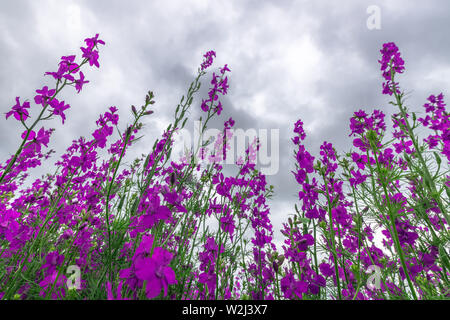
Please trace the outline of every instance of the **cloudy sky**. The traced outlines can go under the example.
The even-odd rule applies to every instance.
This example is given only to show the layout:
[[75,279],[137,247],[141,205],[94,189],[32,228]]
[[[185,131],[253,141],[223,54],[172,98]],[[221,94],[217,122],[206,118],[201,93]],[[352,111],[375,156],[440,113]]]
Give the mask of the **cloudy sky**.
[[[402,86],[409,94],[408,107],[420,111],[425,100],[431,93],[448,92],[450,81],[450,57],[449,53],[450,5],[447,1],[331,1],[260,1],[186,1],[103,1],[45,1],[1,0],[0,5],[0,106],[3,114],[14,105],[16,95],[33,102],[34,90],[53,83],[51,79],[43,76],[46,71],[56,71],[60,56],[79,53],[84,38],[98,34],[107,43],[100,50],[100,69],[92,68],[84,69],[89,82],[78,96],[73,89],[65,90],[61,96],[72,107],[66,112],[67,122],[63,127],[58,117],[44,125],[57,128],[49,146],[57,151],[52,162],[79,136],[88,136],[95,128],[95,121],[100,113],[114,105],[119,109],[122,127],[131,121],[130,105],[141,105],[147,90],[153,90],[156,96],[155,114],[147,118],[144,139],[134,146],[130,154],[137,156],[148,152],[154,140],[172,119],[175,107],[195,76],[203,54],[210,49],[218,53],[213,67],[218,68],[227,63],[231,70],[229,77],[229,94],[223,99],[224,113],[212,126],[218,128],[231,116],[236,120],[236,128],[279,129],[280,170],[267,178],[275,187],[275,197],[271,202],[272,218],[276,231],[293,208],[299,190],[290,172],[294,167],[291,139],[294,121],[302,118],[308,135],[306,144],[312,154],[317,156],[320,144],[325,140],[332,143],[339,151],[350,150],[348,121],[355,110],[379,108],[388,115],[392,114],[388,97],[382,95],[378,60],[382,43],[393,41],[398,45],[406,62],[406,73],[399,78]],[[0,128],[2,162],[16,150],[23,128],[19,128],[15,120],[2,118]],[[380,29],[368,29],[367,22],[373,12],[366,10],[371,6],[376,6],[380,14]],[[193,119],[199,116],[201,98],[206,96],[209,83],[205,82],[192,111]]]

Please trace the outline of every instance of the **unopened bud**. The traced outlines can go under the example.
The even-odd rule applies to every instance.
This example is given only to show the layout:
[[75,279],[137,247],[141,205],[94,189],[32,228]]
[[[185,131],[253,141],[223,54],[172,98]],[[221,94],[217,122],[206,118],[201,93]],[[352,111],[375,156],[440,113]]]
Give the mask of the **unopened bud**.
[[322,229],[326,229],[326,222],[325,221],[321,221],[319,224],[319,225]]
[[274,270],[277,274],[279,268],[277,263],[274,261],[272,264]]
[[284,255],[280,255],[278,258],[278,267],[281,267],[285,259]]

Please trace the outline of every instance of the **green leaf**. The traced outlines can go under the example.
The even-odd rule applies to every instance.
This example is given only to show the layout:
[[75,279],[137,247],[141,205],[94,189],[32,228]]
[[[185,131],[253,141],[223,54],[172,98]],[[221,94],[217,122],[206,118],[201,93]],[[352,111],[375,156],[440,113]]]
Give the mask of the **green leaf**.
[[139,202],[138,204],[139,200],[139,197],[136,197],[135,201],[134,201],[132,206],[131,209],[131,213],[134,213],[137,209]]
[[167,158],[165,159],[170,159],[171,154],[172,150],[172,148],[170,148],[167,153]]
[[310,221],[310,219],[301,217],[297,217],[298,223],[308,224]]
[[187,118],[186,117],[182,124],[181,128],[184,128],[187,121],[189,119]]
[[212,143],[212,140],[214,139],[210,138],[202,144],[202,147],[205,147]]
[[334,208],[336,205],[339,199],[339,196],[336,196],[333,200],[331,204],[331,208]]
[[124,201],[125,197],[125,193],[121,198],[121,199],[118,206],[118,212],[120,212],[123,206]]
[[144,168],[146,168],[149,162],[149,156],[151,155],[147,155],[146,159],[144,163]]
[[441,163],[441,159],[438,153],[434,151],[433,153],[436,159],[437,164],[440,165]]
[[446,252],[444,247],[442,243],[439,247],[439,251],[440,259],[441,260],[443,265],[449,270],[450,270],[450,263],[447,252]]

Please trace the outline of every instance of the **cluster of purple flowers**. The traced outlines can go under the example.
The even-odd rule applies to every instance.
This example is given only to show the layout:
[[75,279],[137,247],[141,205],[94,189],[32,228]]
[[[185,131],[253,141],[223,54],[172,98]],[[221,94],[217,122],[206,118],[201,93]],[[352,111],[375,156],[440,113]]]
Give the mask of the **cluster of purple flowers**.
[[396,73],[402,73],[405,69],[404,65],[404,61],[401,57],[398,47],[393,42],[389,42],[384,44],[382,49],[380,51],[382,55],[380,62],[381,66],[382,75],[386,82],[383,82],[383,94],[387,94],[392,95],[395,89],[396,93],[400,93],[398,87],[398,83],[392,81],[392,75]]
[[[383,93],[395,96],[400,112],[392,116],[394,140],[383,142],[386,133],[385,114],[379,110],[369,113],[359,109],[350,119],[350,135],[355,149],[342,157],[327,140],[320,146],[319,157],[311,156],[305,145],[306,134],[301,119],[294,124],[295,168],[292,173],[300,188],[294,215],[284,222],[281,232],[285,237],[281,255],[274,243],[274,234],[268,201],[274,191],[254,162],[260,144],[257,139],[247,147],[245,158],[235,162],[238,172],[228,176],[219,161],[225,160],[235,121],[230,117],[216,138],[208,164],[201,166],[197,157],[205,158],[206,146],[193,150],[180,160],[174,160],[171,155],[174,136],[188,120],[188,111],[200,83],[192,82],[186,101],[178,106],[174,120],[155,143],[151,151],[125,168],[121,168],[128,150],[138,139],[136,135],[142,127],[141,118],[152,113],[153,93],[149,91],[140,112],[132,105],[133,124],[127,126],[115,142],[109,142],[119,124],[118,108],[112,106],[98,118],[90,140],[81,137],[73,142],[55,165],[56,170],[24,187],[28,169],[39,166],[53,152],[41,153],[48,146],[53,129],[36,128],[37,123],[54,115],[60,116],[64,125],[70,105],[58,100],[57,95],[67,85],[74,86],[78,94],[87,82],[81,68],[84,64],[99,67],[98,45],[106,44],[96,36],[85,39],[86,46],[81,48],[83,61],[77,63],[75,55],[63,56],[56,72],[46,72],[56,80],[56,87],[44,86],[36,91],[34,103],[42,107],[35,122],[29,126],[31,102],[16,97],[16,104],[6,114],[6,120],[12,116],[24,127],[21,146],[0,168],[0,299],[220,299],[381,299],[449,297],[448,234],[449,230],[444,193],[450,185],[448,168],[442,173],[439,152],[450,159],[449,115],[442,94],[429,97],[425,106],[426,116],[417,121],[434,132],[420,146],[411,128],[408,111],[401,105],[402,93],[393,76],[404,71],[404,62],[395,43],[384,43],[380,62],[383,79]],[[231,70],[226,65],[220,69],[220,76],[213,72],[208,100],[202,100],[200,107],[208,116],[204,127],[213,116],[220,115],[223,107],[217,96],[228,94],[228,78],[224,75]],[[420,154],[427,147],[434,152],[438,167],[433,175],[425,173]],[[80,287],[68,288],[67,268],[74,265],[81,269]],[[369,271],[373,266],[381,268],[381,285],[375,288],[368,285]],[[208,50],[198,71],[198,80],[212,64],[216,53]],[[102,152],[110,158],[101,159]]]
[[444,154],[450,163],[450,114],[446,111],[443,94],[441,92],[438,96],[430,95],[427,100],[429,101],[423,105],[427,114],[425,118],[419,118],[418,121],[422,123],[426,127],[434,131],[436,133],[433,135],[429,135],[424,141],[428,144],[430,149],[436,148],[440,143],[443,145],[442,150],[442,154]]
[[208,93],[209,97],[207,100],[202,99],[201,109],[205,112],[210,112],[212,111],[218,115],[220,115],[223,108],[221,101],[218,100],[218,93],[225,95],[227,94],[229,86],[228,83],[228,77],[226,76],[224,77],[225,73],[230,70],[227,65],[220,69],[221,76],[220,77],[213,72],[213,77],[210,84],[214,86],[210,89]]
[[[438,263],[439,252],[445,255],[444,250],[439,251],[436,244],[441,242],[436,236],[439,230],[449,230],[441,208],[435,199],[424,198],[423,179],[418,177],[412,160],[417,152],[414,140],[410,133],[412,127],[407,123],[409,115],[403,107],[399,106],[400,112],[392,117],[394,131],[391,146],[383,141],[386,129],[384,112],[375,109],[371,115],[362,110],[356,111],[350,121],[350,129],[356,151],[349,152],[346,159],[339,157],[330,143],[324,142],[320,147],[320,159],[316,160],[306,149],[303,143],[306,136],[301,119],[295,123],[293,142],[296,148],[295,158],[296,169],[293,174],[300,187],[299,198],[301,206],[294,218],[283,224],[282,234],[286,237],[283,254],[292,264],[292,268],[285,268],[285,274],[280,283],[284,297],[290,299],[303,299],[304,295],[320,297],[327,292],[330,277],[335,290],[331,292],[331,298],[358,299],[383,299],[401,296],[426,297],[431,289],[425,284],[431,282],[435,288],[439,282],[441,289],[445,286],[449,272],[444,263]],[[431,150],[440,144],[442,154],[447,155],[448,117],[442,95],[430,97],[425,107],[428,116],[418,119],[423,125],[435,131],[435,135],[430,135],[425,141]],[[395,74],[404,72],[404,62],[395,43],[385,43],[381,52],[383,57],[380,61],[383,78],[383,93],[402,98],[399,86],[394,80]],[[363,271],[374,265],[383,269],[381,286],[375,289],[366,284],[367,274]],[[406,196],[401,179],[395,172],[405,172],[408,178],[406,186],[412,196],[409,200]],[[380,228],[384,238],[382,242],[385,250],[380,249],[376,243],[374,230]],[[345,186],[338,174],[346,178],[350,185]],[[351,200],[346,199],[344,188],[350,191]],[[400,276],[400,283],[391,275],[397,272]],[[316,177],[324,179],[322,185]],[[360,194],[364,195],[362,200],[356,197]],[[371,217],[373,222],[367,221],[366,217]],[[329,259],[319,262],[320,257]],[[367,200],[370,194],[373,200]],[[409,293],[405,288],[406,281]],[[440,294],[447,294],[441,290]]]

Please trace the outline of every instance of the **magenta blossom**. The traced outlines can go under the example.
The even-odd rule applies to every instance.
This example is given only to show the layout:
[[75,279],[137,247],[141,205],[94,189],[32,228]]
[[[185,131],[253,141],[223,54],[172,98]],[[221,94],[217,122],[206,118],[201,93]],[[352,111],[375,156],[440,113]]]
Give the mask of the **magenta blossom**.
[[213,50],[206,52],[204,55],[205,60],[203,61],[201,65],[201,69],[202,71],[206,69],[210,66],[212,65],[213,61],[213,57],[216,57],[216,55],[215,51],[211,51]]
[[378,61],[381,65],[382,74],[386,82],[383,83],[383,94],[387,94],[392,95],[394,90],[399,93],[398,87],[398,83],[392,82],[391,73],[401,73],[405,70],[404,65],[404,61],[401,57],[398,47],[392,42],[388,43],[384,43],[382,50],[379,51],[382,55],[382,59]]
[[70,106],[69,104],[65,104],[65,101],[63,101],[59,102],[57,99],[53,99],[51,105],[53,108],[53,115],[58,115],[60,116],[62,120],[62,123],[63,125],[66,118],[64,111],[70,108]]
[[98,45],[99,44],[105,45],[105,42],[103,40],[99,39],[98,40],[99,34],[96,34],[95,36],[91,38],[87,38],[84,40],[88,48],[92,48]]
[[85,79],[83,72],[80,71],[79,76],[80,74],[80,78],[77,80],[75,80],[75,87],[78,93],[81,91],[84,84],[89,83],[89,81],[85,81],[84,79]]
[[26,101],[21,105],[20,104],[19,97],[16,97],[16,105],[12,107],[12,110],[7,113],[6,114],[6,119],[8,119],[12,114],[19,121],[25,121],[29,116],[27,109],[30,108],[30,103]]
[[56,90],[54,89],[48,90],[48,88],[49,87],[45,86],[40,90],[36,90],[36,93],[39,93],[34,98],[36,104],[40,104],[44,107],[50,98],[55,94]]
[[135,268],[135,273],[138,278],[144,281],[147,281],[146,288],[146,294],[149,299],[157,297],[160,293],[162,288],[164,288],[164,296],[167,296],[168,285],[177,284],[175,273],[169,265],[173,256],[171,252],[159,247],[155,247],[152,256],[138,256],[134,262]]

